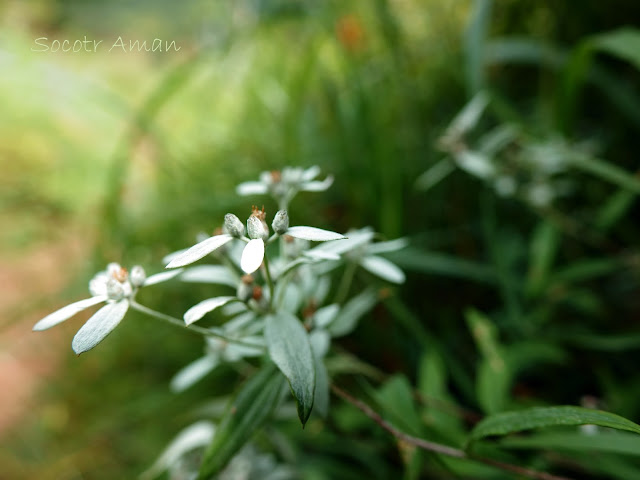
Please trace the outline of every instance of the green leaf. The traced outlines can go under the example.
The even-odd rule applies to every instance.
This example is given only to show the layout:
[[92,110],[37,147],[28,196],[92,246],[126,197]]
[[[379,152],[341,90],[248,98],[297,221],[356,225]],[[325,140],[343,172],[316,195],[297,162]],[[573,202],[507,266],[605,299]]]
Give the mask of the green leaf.
[[259,372],[247,381],[225,413],[214,435],[212,442],[205,452],[197,480],[207,480],[224,468],[229,461],[251,437],[268,419],[279,404],[284,385],[284,380],[273,364],[269,363]]
[[473,10],[470,23],[466,30],[464,38],[466,87],[469,94],[473,94],[484,88],[485,84],[484,58],[487,39],[491,21],[492,0],[476,0],[473,4]]
[[325,418],[328,414],[330,398],[329,389],[329,378],[327,370],[321,357],[314,355],[314,359],[316,376],[316,383],[314,397],[314,410],[321,418]]
[[577,333],[560,337],[569,343],[590,349],[611,352],[620,352],[630,350],[640,349],[640,334],[636,333],[629,333],[609,336],[583,333]]
[[508,448],[521,448],[550,449],[556,451],[582,451],[591,452],[596,451],[636,456],[640,456],[640,436],[631,433],[621,432],[601,432],[593,434],[587,434],[580,432],[557,432],[552,433],[544,433],[523,437],[506,438],[500,441],[500,446]]
[[303,427],[308,419],[313,406],[316,378],[314,360],[307,332],[295,316],[287,312],[280,312],[266,317],[265,324],[265,337],[271,358],[288,380],[297,405],[298,415]]
[[632,205],[635,198],[634,194],[626,190],[620,190],[609,197],[600,208],[597,213],[595,223],[596,227],[604,231],[608,230],[624,217]]
[[413,271],[430,274],[437,274],[457,278],[462,278],[482,283],[495,284],[496,280],[495,272],[491,267],[478,263],[443,253],[420,250],[415,248],[407,247],[401,251],[390,254],[387,257],[404,270]]
[[529,268],[526,288],[527,292],[530,296],[537,296],[542,290],[547,283],[548,277],[555,258],[559,242],[559,234],[553,223],[542,221],[536,229],[533,236],[530,247],[530,264]]
[[634,175],[619,167],[604,160],[599,159],[582,154],[574,153],[566,158],[572,166],[576,168],[592,174],[601,179],[609,182],[636,194],[640,194],[640,181]]
[[488,417],[479,422],[470,434],[469,443],[488,436],[503,435],[524,430],[565,425],[582,425],[589,424],[632,432],[640,434],[640,425],[612,413],[572,406],[555,406],[553,407],[536,407],[519,411],[499,413]]
[[375,398],[382,408],[382,413],[393,423],[400,429],[409,433],[420,436],[423,432],[421,419],[416,408],[413,398],[412,387],[405,375],[398,374],[391,377],[375,394]]
[[465,314],[468,326],[481,353],[482,357],[477,373],[476,384],[476,392],[479,404],[486,413],[496,413],[505,409],[512,377],[512,371],[505,360],[504,350],[497,340],[497,332],[495,327],[488,317],[473,309],[469,309]]
[[623,28],[597,36],[592,39],[592,46],[599,50],[606,52],[630,63],[640,70],[640,30],[633,28]]
[[419,363],[417,379],[417,387],[424,400],[425,405],[422,410],[423,420],[427,426],[437,430],[451,440],[457,443],[463,431],[461,419],[458,415],[457,407],[447,388],[447,371],[441,356],[436,351],[432,350],[423,355]]
[[623,266],[622,262],[616,258],[590,258],[592,259],[581,260],[573,263],[564,268],[557,270],[552,276],[551,283],[573,283],[591,280],[603,276],[618,272]]

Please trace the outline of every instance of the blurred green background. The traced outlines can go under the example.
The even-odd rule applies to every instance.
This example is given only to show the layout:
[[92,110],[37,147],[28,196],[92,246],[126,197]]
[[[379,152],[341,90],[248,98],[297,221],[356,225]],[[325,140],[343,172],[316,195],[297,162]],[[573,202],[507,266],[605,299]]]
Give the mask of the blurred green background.
[[[413,383],[425,351],[446,361],[448,399],[489,414],[475,378],[482,354],[464,320],[467,306],[486,312],[504,350],[532,347],[504,391],[505,407],[540,402],[578,404],[588,395],[602,407],[638,421],[640,384],[636,366],[640,344],[639,167],[636,141],[640,128],[640,42],[634,26],[640,23],[640,4],[634,0],[599,1],[375,0],[364,2],[271,0],[200,1],[5,0],[0,6],[0,208],[2,369],[0,479],[132,479],[147,467],[176,432],[194,418],[190,408],[202,404],[204,394],[230,390],[229,372],[216,373],[201,386],[177,396],[169,393],[168,380],[184,364],[202,354],[199,340],[134,314],[95,351],[76,359],[68,343],[87,315],[47,333],[30,334],[32,324],[51,310],[84,296],[88,279],[110,261],[142,264],[150,273],[162,270],[162,255],[191,244],[199,231],[213,232],[227,211],[245,217],[253,201],[274,209],[267,199],[237,198],[234,185],[285,165],[319,165],[337,181],[327,193],[301,195],[290,214],[292,221],[341,231],[371,225],[385,238],[409,237],[411,248],[394,257],[409,275],[406,287],[397,291],[342,345],[387,374],[403,372]],[[523,132],[511,149],[561,140],[571,145],[586,144],[590,157],[563,172],[571,188],[551,205],[533,205],[519,198],[502,198],[485,182],[454,166],[425,190],[415,179],[447,158],[437,142],[455,115],[480,90],[488,91],[492,102],[477,127],[480,133],[508,124]],[[141,299],[177,316],[208,293],[207,288],[171,284]],[[309,427],[302,445],[319,456],[331,453],[332,431],[367,429],[337,421]],[[36,38],[103,41],[95,52],[37,52]],[[379,436],[359,454],[383,453],[376,479],[402,468],[398,453],[389,453],[389,440]],[[126,51],[111,46],[118,40],[175,41],[180,51]],[[619,479],[639,466],[634,458],[607,464],[607,474]],[[307,478],[361,478],[354,472],[322,476],[310,460]],[[580,478],[602,478],[603,472],[589,466]]]

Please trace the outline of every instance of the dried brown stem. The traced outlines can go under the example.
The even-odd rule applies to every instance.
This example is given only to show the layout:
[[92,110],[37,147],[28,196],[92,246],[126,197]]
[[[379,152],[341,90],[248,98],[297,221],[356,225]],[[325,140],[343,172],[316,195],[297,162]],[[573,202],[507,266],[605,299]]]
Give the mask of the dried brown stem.
[[452,457],[475,461],[537,480],[572,480],[566,477],[562,477],[539,471],[501,462],[486,458],[469,456],[465,451],[437,443],[418,438],[407,434],[397,429],[385,420],[368,405],[360,400],[355,398],[340,388],[331,383],[331,390],[338,396],[360,410],[382,428],[399,440],[415,446],[424,450]]

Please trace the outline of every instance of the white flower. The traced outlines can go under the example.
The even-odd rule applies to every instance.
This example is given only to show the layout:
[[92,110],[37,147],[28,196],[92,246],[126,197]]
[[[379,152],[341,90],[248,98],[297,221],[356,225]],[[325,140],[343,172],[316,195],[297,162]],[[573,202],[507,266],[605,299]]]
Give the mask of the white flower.
[[165,281],[180,273],[180,270],[165,272],[145,278],[143,267],[135,266],[132,270],[132,278],[128,274],[127,270],[116,263],[110,263],[105,271],[97,273],[89,283],[89,290],[92,297],[68,305],[45,317],[35,324],[32,330],[41,331],[50,328],[70,318],[76,314],[92,306],[103,302],[107,304],[96,312],[80,329],[76,334],[72,342],[72,347],[76,354],[81,354],[93,348],[118,326],[128,310],[130,303],[139,287],[151,285]]
[[314,180],[320,174],[320,168],[317,166],[313,166],[307,169],[299,167],[286,167],[281,171],[270,171],[260,173],[260,180],[241,183],[236,190],[238,194],[243,196],[269,193],[278,200],[282,209],[300,191],[318,192],[327,190],[333,182],[333,176],[327,176],[324,181]]

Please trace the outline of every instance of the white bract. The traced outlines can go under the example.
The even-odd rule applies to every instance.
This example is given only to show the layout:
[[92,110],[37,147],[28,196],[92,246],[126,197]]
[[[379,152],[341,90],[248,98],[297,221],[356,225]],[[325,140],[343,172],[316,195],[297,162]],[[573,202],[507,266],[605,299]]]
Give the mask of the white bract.
[[306,256],[317,259],[337,260],[343,257],[356,263],[369,272],[392,283],[400,284],[405,281],[405,276],[402,270],[389,260],[378,255],[378,254],[396,251],[406,247],[408,241],[402,238],[388,241],[373,243],[375,233],[370,227],[347,232],[346,240],[330,244],[324,244],[306,252]]
[[261,336],[251,336],[243,338],[243,344],[229,343],[219,339],[210,337],[206,339],[207,343],[206,354],[183,368],[174,376],[170,383],[171,389],[175,392],[180,392],[185,390],[198,382],[222,363],[232,363],[248,357],[258,357],[264,354],[264,342]]
[[132,276],[128,274],[127,270],[116,263],[110,263],[105,271],[97,273],[89,283],[89,290],[93,297],[68,305],[45,317],[34,325],[33,331],[41,331],[50,328],[70,318],[76,314],[92,306],[105,302],[107,304],[96,312],[80,329],[76,334],[72,342],[72,347],[76,354],[81,354],[93,348],[118,326],[128,310],[131,301],[140,287],[154,284],[170,279],[182,271],[164,272],[147,278],[142,267],[136,266],[132,269]]

